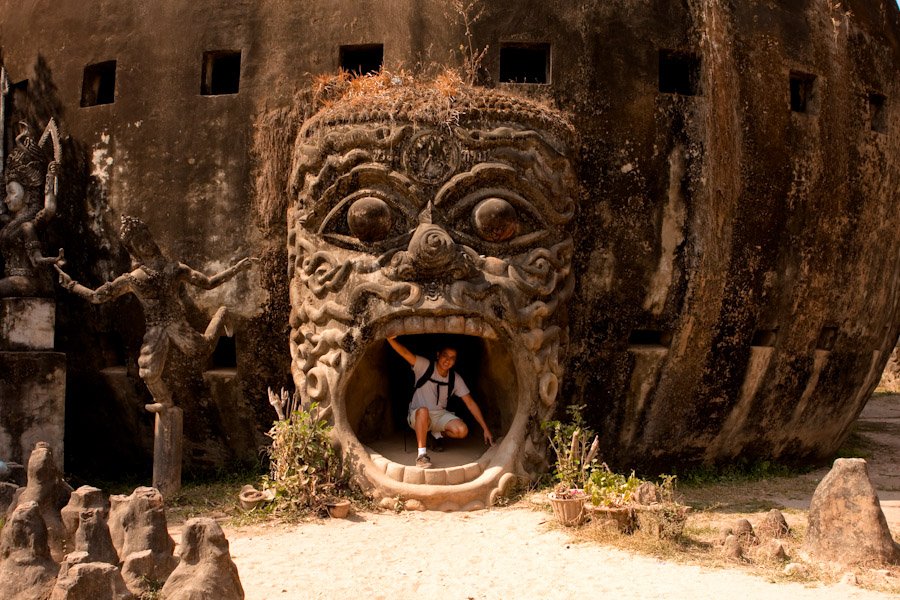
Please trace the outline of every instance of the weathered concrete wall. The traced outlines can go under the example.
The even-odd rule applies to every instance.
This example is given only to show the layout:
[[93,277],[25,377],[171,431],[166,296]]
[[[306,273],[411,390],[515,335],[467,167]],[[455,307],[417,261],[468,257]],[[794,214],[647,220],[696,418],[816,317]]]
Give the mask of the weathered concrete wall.
[[[548,100],[571,115],[581,138],[580,180],[586,192],[575,233],[578,286],[572,302],[570,364],[561,399],[588,404],[590,418],[604,434],[606,457],[627,465],[725,459],[738,455],[820,459],[835,449],[868,396],[900,330],[897,300],[897,115],[900,15],[890,0],[792,2],[510,0],[485,3],[485,12],[474,28],[476,47],[489,46],[484,63],[496,83],[503,42],[545,42],[551,44],[551,84],[501,86]],[[158,1],[139,3],[1,1],[0,42],[12,82],[29,79],[28,101],[15,104],[19,113],[41,122],[55,114],[70,137],[58,218],[50,234],[65,247],[77,279],[96,286],[129,266],[114,237],[121,212],[144,218],[170,256],[212,273],[246,252],[264,257],[261,268],[212,293],[190,294],[198,328],[222,302],[238,311],[235,373],[242,400],[220,407],[208,380],[188,376],[179,402],[185,409],[187,465],[220,464],[254,455],[253,442],[228,440],[233,423],[221,411],[254,409],[244,423],[261,431],[272,417],[263,394],[266,385],[288,385],[286,274],[283,227],[258,228],[254,216],[252,143],[255,123],[270,110],[289,105],[294,91],[338,67],[339,45],[382,43],[388,69],[458,65],[462,29],[449,21],[443,0],[274,2]],[[137,304],[124,300],[97,309],[63,297],[57,342],[69,359],[69,404],[95,408],[117,425],[108,444],[127,448],[121,456],[147,456],[151,418],[117,402],[99,372],[106,367],[124,368],[137,396],[144,394],[133,365],[142,332]],[[200,96],[202,53],[222,49],[242,50],[240,94]],[[659,50],[691,52],[700,60],[699,96],[659,93]],[[117,59],[115,103],[85,108],[79,106],[84,65]],[[790,71],[816,75],[817,115],[790,111]],[[69,437],[74,447],[90,447],[108,424],[85,419]],[[873,91],[886,97],[886,134],[871,130],[868,97]]]
[[3,410],[0,414],[0,448],[8,461],[25,463],[37,442],[46,441],[62,461],[64,451],[66,391],[66,356],[58,352],[0,352],[0,396]]

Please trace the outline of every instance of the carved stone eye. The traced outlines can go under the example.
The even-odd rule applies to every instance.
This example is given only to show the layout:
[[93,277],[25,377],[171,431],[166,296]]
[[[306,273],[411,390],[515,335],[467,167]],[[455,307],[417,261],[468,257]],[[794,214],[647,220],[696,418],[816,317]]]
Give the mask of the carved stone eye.
[[382,240],[390,233],[392,226],[391,208],[381,199],[369,196],[357,199],[349,208],[347,214],[347,224],[352,235],[364,242],[373,242]]
[[511,238],[516,235],[518,228],[518,217],[515,208],[508,202],[500,198],[493,197],[482,200],[475,206],[472,217],[475,230],[482,239],[491,242],[501,242]]

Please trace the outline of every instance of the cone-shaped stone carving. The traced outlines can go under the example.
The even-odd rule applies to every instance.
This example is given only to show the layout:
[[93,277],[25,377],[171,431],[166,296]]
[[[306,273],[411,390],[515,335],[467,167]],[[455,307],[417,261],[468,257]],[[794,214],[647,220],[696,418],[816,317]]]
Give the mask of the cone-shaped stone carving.
[[0,534],[0,590],[3,598],[14,598],[18,600],[44,600],[52,588],[57,575],[58,565],[52,560],[48,543],[48,533],[41,514],[41,510],[37,502],[29,501],[21,504],[16,508]]
[[104,496],[101,490],[95,487],[85,485],[80,487],[71,494],[69,501],[61,511],[61,517],[66,533],[67,546],[69,551],[74,550],[73,545],[79,525],[82,511],[86,509],[98,509],[103,511],[102,517],[104,522],[108,519],[109,511],[109,503]]
[[134,600],[135,596],[127,589],[120,573],[116,567],[110,564],[102,562],[92,562],[88,563],[77,564],[68,569],[67,573],[58,578],[49,600]]
[[165,514],[164,499],[157,489],[139,486],[130,496],[114,496],[110,498],[111,504],[109,527],[112,542],[122,562],[122,575],[129,590],[137,594],[147,591],[149,582],[164,582],[177,564],[177,559],[173,556],[174,542],[168,534]]
[[221,528],[212,518],[198,518],[187,521],[182,531],[182,545],[180,555],[181,560],[177,568],[171,574],[162,590],[161,597],[165,600],[243,600],[244,596],[237,569],[230,556],[229,545]]
[[900,564],[900,547],[893,540],[874,488],[869,478],[866,461],[862,459],[837,459],[828,475],[818,485],[811,502],[809,513],[809,526],[803,548],[816,559],[843,564]]
[[105,512],[101,509],[88,509],[83,511],[80,516],[80,524],[75,535],[75,549],[87,553],[92,562],[101,562],[118,566],[119,558],[113,545],[107,525]]
[[61,519],[61,508],[67,503],[72,492],[72,488],[62,480],[60,471],[55,462],[50,446],[43,442],[38,442],[30,456],[27,469],[27,485],[19,491],[10,508],[32,501],[38,504],[46,527],[51,555],[54,561],[60,562],[65,554],[64,541],[66,537],[66,532]]

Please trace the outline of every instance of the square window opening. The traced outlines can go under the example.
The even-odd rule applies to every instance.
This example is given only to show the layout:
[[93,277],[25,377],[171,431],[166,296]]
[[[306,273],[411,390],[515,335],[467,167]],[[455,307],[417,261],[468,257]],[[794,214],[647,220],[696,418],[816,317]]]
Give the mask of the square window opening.
[[221,336],[218,340],[217,344],[210,358],[210,369],[237,368],[237,363],[236,342],[233,337]]
[[501,44],[500,53],[500,70],[499,81],[505,83],[517,83],[546,84],[550,82],[550,44],[546,43],[536,44],[510,44]]
[[773,329],[769,330],[756,330],[751,341],[751,346],[762,347],[774,347],[777,341],[778,331],[777,329]]
[[201,88],[201,95],[222,95],[235,94],[239,93],[241,65],[241,50],[236,50],[206,51],[203,56],[203,64]]
[[688,52],[668,50],[659,50],[659,93],[689,96],[700,95],[699,86],[701,69],[700,68],[700,59],[696,54]]
[[380,72],[383,65],[383,44],[368,44],[364,45],[340,46],[340,65],[342,70],[352,73],[357,76]]
[[816,350],[825,350],[829,351],[833,350],[838,333],[838,329],[835,327],[823,327],[818,338],[816,346]]
[[644,346],[648,345],[668,347],[671,343],[672,339],[672,333],[667,331],[634,329],[630,331],[628,342],[629,346]]
[[868,95],[869,114],[870,126],[871,130],[885,135],[888,131],[887,99],[885,95],[871,91]]
[[12,104],[8,108],[12,110],[22,110],[25,106],[28,98],[29,80],[25,79],[18,82],[12,83],[9,87],[8,98]]
[[84,68],[83,83],[80,107],[88,107],[115,103],[116,64],[117,60],[112,60],[87,66]]
[[789,76],[790,90],[790,107],[791,111],[813,115],[817,115],[819,111],[819,107],[818,78],[812,74],[796,72],[792,71]]

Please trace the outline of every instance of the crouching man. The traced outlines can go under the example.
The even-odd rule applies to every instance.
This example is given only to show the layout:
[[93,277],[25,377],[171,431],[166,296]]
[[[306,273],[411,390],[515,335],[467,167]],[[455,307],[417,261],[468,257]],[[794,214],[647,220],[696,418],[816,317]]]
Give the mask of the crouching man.
[[389,345],[412,367],[416,380],[415,388],[408,412],[408,424],[415,430],[418,449],[416,465],[422,468],[430,468],[432,464],[427,452],[427,437],[429,430],[435,438],[435,451],[442,451],[443,435],[456,439],[465,438],[468,433],[468,428],[462,420],[453,413],[446,410],[448,400],[451,395],[459,396],[482,429],[485,443],[493,446],[494,440],[478,406],[461,376],[453,371],[458,352],[452,347],[445,347],[438,352],[434,361],[416,355],[396,340],[396,336],[388,338]]

